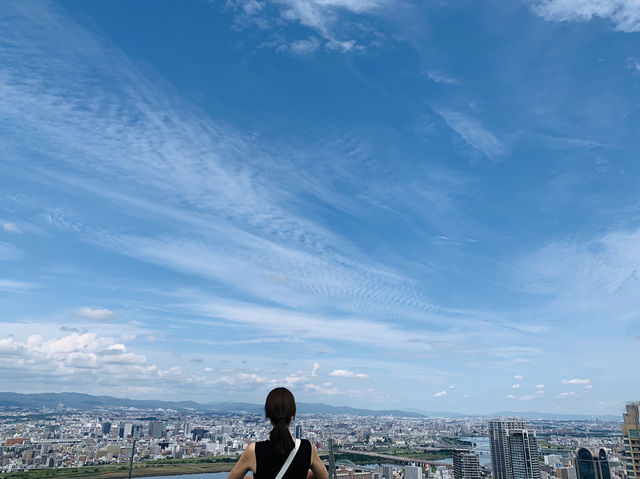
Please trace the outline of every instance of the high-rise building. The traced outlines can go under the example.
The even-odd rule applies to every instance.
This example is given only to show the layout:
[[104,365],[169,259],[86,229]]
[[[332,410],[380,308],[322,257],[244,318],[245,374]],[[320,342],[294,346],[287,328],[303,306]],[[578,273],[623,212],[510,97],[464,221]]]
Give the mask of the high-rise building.
[[162,422],[156,421],[151,421],[149,425],[149,435],[154,438],[161,438],[164,431],[164,425]]
[[454,479],[480,479],[480,460],[477,455],[469,451],[455,451],[453,454],[453,475]]
[[537,441],[535,433],[526,429],[509,429],[508,433],[512,470],[512,479],[541,479]]
[[393,467],[389,465],[384,465],[382,469],[382,473],[385,479],[393,479]]
[[584,448],[580,448],[576,451],[575,466],[577,479],[611,479],[609,464],[605,449],[599,448],[590,449]]
[[627,475],[629,479],[640,479],[640,427],[639,416],[640,402],[635,402],[626,404],[626,413],[623,414],[623,422],[622,429],[625,451],[625,464]]
[[454,479],[480,479],[480,470],[479,457],[475,454],[469,451],[454,451],[453,462]]
[[132,424],[131,430],[131,434],[133,438],[138,438],[142,437],[142,424],[136,423],[138,424]]
[[295,438],[297,439],[301,439],[302,437],[302,426],[300,425],[296,425],[295,430]]
[[418,466],[405,466],[405,479],[423,479],[423,476],[422,467]]
[[103,423],[102,424],[102,433],[103,435],[107,435],[110,434],[111,428],[111,423],[109,422],[105,422]]
[[524,429],[524,422],[517,418],[496,418],[489,421],[489,437],[492,465],[493,479],[513,479],[508,430],[512,429]]
[[126,438],[132,435],[132,431],[133,425],[132,423],[122,423],[120,424],[119,433],[119,437],[124,438]]

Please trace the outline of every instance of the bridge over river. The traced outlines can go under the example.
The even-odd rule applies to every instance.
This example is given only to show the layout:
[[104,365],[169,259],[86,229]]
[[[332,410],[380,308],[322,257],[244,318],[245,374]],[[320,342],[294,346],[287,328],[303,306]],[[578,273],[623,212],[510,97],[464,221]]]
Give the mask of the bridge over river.
[[427,460],[402,456],[397,456],[368,451],[345,449],[340,449],[339,452],[368,456],[377,459],[381,459],[389,461],[408,463],[414,463],[422,465],[451,465],[450,462],[434,460]]

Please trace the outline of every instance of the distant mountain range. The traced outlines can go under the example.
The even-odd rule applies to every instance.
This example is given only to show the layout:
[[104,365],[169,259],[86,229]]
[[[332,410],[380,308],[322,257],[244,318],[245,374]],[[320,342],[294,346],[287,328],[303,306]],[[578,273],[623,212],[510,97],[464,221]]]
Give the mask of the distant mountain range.
[[[263,405],[250,403],[236,402],[219,402],[201,403],[190,401],[140,400],[107,396],[96,396],[79,393],[48,393],[26,394],[7,392],[0,392],[0,409],[17,408],[42,409],[42,408],[55,409],[61,403],[66,407],[81,410],[91,410],[103,408],[131,408],[148,410],[155,409],[170,409],[180,411],[197,411],[226,414],[231,413],[245,413],[262,415],[264,412]],[[438,412],[395,410],[375,410],[329,405],[321,403],[311,403],[297,402],[298,414],[315,414],[338,415],[407,417],[446,417],[451,418],[476,417],[514,416],[529,420],[540,419],[553,419],[586,420],[598,418],[602,420],[621,421],[621,416],[605,415],[556,414],[532,412],[514,412],[506,411],[483,415],[479,414],[463,414],[451,412]]]

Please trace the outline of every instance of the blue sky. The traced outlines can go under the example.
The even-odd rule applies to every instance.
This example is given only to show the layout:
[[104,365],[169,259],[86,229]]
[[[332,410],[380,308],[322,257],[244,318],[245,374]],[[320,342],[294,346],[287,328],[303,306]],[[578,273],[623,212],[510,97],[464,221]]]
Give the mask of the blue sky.
[[369,407],[488,413],[500,410],[619,414],[624,401],[640,398],[640,385],[633,380],[640,358],[640,163],[640,7],[635,0],[430,0],[227,0],[176,2],[5,1],[0,4],[0,371],[3,389],[24,392],[75,391],[143,398],[261,401],[273,385],[288,385],[300,400]]

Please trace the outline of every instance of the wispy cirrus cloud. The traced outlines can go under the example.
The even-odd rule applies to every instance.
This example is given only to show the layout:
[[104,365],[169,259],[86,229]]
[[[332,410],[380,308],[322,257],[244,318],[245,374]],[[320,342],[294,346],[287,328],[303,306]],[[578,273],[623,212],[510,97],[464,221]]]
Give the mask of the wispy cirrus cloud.
[[0,291],[15,291],[26,290],[34,288],[36,285],[33,283],[21,281],[12,280],[0,278]]
[[640,304],[640,299],[636,293],[640,280],[640,229],[612,231],[579,240],[571,239],[554,241],[525,257],[519,264],[517,283],[524,290],[534,293],[548,295],[555,311],[574,312],[587,310],[622,320],[635,318]]
[[427,76],[432,80],[437,83],[449,85],[459,85],[460,81],[457,79],[447,75],[441,71],[432,70],[427,72]]
[[[236,11],[238,25],[257,27],[265,31],[275,32],[275,45],[278,50],[287,51],[300,55],[308,55],[323,47],[327,49],[345,52],[364,48],[375,35],[368,31],[364,17],[371,15],[380,15],[399,3],[397,0],[234,0],[228,0],[225,6]],[[287,25],[296,25],[305,27],[315,33],[316,37],[299,38]]]
[[616,30],[624,32],[640,32],[640,4],[635,0],[538,0],[533,3],[533,11],[547,20],[560,22],[575,21],[587,21],[597,18],[607,19],[614,23]]
[[449,127],[453,129],[466,143],[479,153],[490,160],[497,161],[507,151],[507,147],[497,136],[482,125],[479,121],[460,111],[449,109],[437,109],[436,112],[442,117]]

